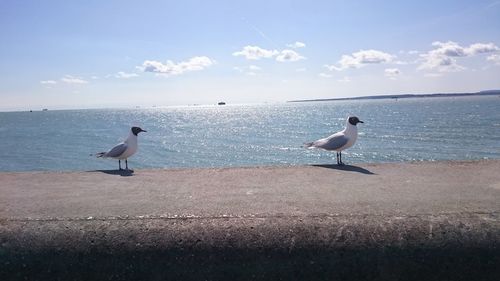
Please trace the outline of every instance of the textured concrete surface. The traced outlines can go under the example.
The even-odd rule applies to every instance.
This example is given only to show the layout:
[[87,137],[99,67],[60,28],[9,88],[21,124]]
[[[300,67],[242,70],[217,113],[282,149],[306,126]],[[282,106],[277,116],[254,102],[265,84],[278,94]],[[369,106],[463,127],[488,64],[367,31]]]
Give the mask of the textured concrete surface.
[[217,280],[262,279],[306,280],[323,279],[388,280],[500,280],[500,274],[500,160],[479,161],[378,164],[339,167],[335,166],[267,167],[210,169],[140,170],[131,173],[112,171],[65,172],[0,173],[0,280],[83,280],[87,279],[132,280],[170,280],[193,279]]

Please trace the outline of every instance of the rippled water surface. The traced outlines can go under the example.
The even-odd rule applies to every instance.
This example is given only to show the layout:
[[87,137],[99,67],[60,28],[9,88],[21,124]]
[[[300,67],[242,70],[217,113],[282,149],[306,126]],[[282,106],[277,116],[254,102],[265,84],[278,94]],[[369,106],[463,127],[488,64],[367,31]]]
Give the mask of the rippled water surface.
[[335,163],[334,153],[318,150],[302,149],[302,143],[327,136],[343,128],[346,116],[353,113],[366,123],[357,125],[360,133],[356,145],[345,152],[343,160],[347,163],[386,162],[461,159],[500,159],[500,97],[433,98],[272,104],[254,105],[199,106],[138,109],[113,109],[28,112],[0,112],[0,171],[69,170],[116,169],[117,160],[97,159],[89,154],[107,150],[127,136],[130,126],[137,125],[149,131],[139,135],[139,152],[130,159],[129,164],[132,168],[208,167],[317,164]]

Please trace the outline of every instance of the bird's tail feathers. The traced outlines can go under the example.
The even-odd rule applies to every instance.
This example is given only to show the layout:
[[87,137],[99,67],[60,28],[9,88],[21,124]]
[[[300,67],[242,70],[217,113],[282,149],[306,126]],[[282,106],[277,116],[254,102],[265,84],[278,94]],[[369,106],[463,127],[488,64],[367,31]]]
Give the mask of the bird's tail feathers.
[[314,147],[314,142],[306,142],[308,143],[304,143],[304,147],[306,148],[310,148]]
[[103,156],[107,153],[105,152],[98,152],[100,153],[96,153],[95,156],[98,157],[105,157]]

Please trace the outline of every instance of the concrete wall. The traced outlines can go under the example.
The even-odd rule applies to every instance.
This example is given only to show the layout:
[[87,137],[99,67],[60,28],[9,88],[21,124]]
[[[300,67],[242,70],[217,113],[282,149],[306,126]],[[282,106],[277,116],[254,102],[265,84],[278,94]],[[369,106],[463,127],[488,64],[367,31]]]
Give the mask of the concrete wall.
[[[110,193],[111,188],[127,188],[114,185],[117,181],[125,185],[132,179],[105,174],[109,181],[101,181],[101,173],[34,173],[0,173],[0,181],[10,185],[0,187],[0,280],[313,280],[500,280],[500,268],[499,177],[496,172],[500,161],[488,162],[369,165],[363,167],[364,173],[320,167],[297,167],[213,170],[167,171],[135,171],[134,176],[147,174],[150,181],[141,188],[158,211],[135,210],[134,201],[126,201],[119,192]],[[240,186],[231,189],[248,188],[264,193],[263,197],[230,194],[216,202],[209,194],[220,189],[214,181],[227,177],[226,173],[239,175]],[[197,214],[172,210],[176,205],[160,196],[166,189],[177,202],[180,194],[198,196],[206,209]],[[175,173],[191,173],[194,178],[201,174],[210,176],[200,183],[210,182],[209,186],[194,185],[178,190],[163,181]],[[328,178],[332,185],[303,186],[302,196],[290,197],[293,188],[288,175],[300,173],[303,181],[312,180],[319,175]],[[373,183],[370,200],[356,193],[340,194],[341,190],[354,186],[357,181]],[[52,184],[34,197],[27,196],[30,183],[38,189],[46,176],[52,179]],[[472,177],[470,182],[459,180],[463,186],[448,177],[456,178],[478,165],[483,171]],[[273,181],[265,179],[262,186],[238,173],[274,175]],[[242,206],[252,200],[259,200],[270,208],[260,211]],[[76,197],[71,205],[52,199],[67,196],[68,192]],[[101,189],[94,197],[84,195],[80,189]],[[339,196],[350,206],[328,206]],[[280,195],[277,191],[282,184],[288,187],[289,195]],[[385,192],[393,194],[393,205],[383,200]],[[334,188],[336,179],[349,179],[342,187]],[[439,171],[451,166],[447,178],[439,176]],[[390,174],[396,167],[402,169],[399,179]],[[448,200],[458,194],[461,200],[454,205]],[[430,186],[418,187],[430,178],[435,182]],[[166,176],[157,183],[151,175]],[[323,196],[309,198],[312,191]],[[61,181],[72,177],[73,184]],[[306,205],[310,210],[295,208]],[[79,212],[70,214],[72,207]],[[137,200],[143,200],[137,192]],[[225,214],[216,214],[223,209]],[[24,187],[15,186],[23,182]]]

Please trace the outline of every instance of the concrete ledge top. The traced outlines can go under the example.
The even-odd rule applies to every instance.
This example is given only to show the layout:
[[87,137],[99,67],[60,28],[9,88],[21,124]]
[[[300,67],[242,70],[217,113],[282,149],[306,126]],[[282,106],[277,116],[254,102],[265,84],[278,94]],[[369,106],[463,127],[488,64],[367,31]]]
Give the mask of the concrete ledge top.
[[0,173],[0,220],[24,220],[105,219],[122,218],[145,219],[149,218],[280,217],[337,216],[341,215],[404,216],[455,213],[497,213],[500,209],[500,160],[486,160],[482,161],[460,161],[349,165],[341,167],[328,165],[273,167],[143,170],[132,172],[109,171]]

